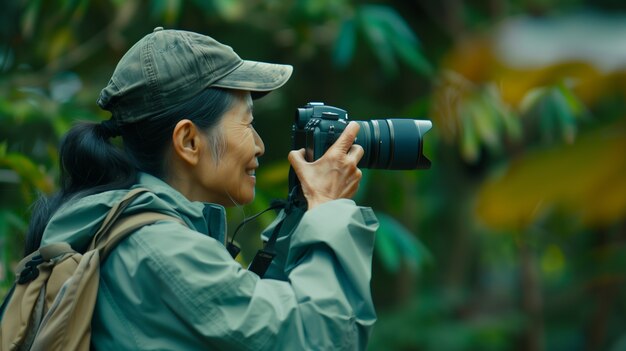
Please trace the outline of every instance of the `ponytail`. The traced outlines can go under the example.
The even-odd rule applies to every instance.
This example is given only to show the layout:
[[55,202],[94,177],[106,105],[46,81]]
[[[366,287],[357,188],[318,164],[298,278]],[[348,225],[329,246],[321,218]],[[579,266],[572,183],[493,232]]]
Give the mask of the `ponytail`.
[[109,140],[110,133],[107,125],[90,122],[84,122],[78,124],[71,129],[62,140],[60,148],[61,191],[70,194],[76,194],[87,191],[91,193],[95,193],[105,190],[118,188],[127,184],[129,180],[135,181],[135,168],[125,154]]
[[117,134],[108,121],[104,123],[82,122],[74,126],[63,138],[60,145],[60,191],[49,198],[42,196],[35,202],[26,237],[25,256],[39,248],[45,227],[56,210],[69,200],[109,190],[129,188],[136,182],[136,169],[124,152],[110,142],[110,137]]

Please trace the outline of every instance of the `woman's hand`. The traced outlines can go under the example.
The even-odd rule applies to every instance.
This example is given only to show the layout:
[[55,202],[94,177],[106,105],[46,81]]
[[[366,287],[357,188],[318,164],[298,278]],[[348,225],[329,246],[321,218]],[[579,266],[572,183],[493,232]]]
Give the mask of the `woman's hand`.
[[360,127],[357,122],[350,122],[338,139],[326,152],[321,158],[311,163],[306,161],[304,149],[290,151],[288,158],[300,181],[303,193],[308,203],[308,210],[325,202],[341,198],[351,198],[357,191],[362,175],[362,171],[356,167],[365,152],[360,145],[353,144]]

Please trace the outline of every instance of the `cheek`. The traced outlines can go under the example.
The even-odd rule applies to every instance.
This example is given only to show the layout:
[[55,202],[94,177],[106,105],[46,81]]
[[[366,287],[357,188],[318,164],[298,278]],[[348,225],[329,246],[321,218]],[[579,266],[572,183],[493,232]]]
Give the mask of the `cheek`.
[[248,131],[241,133],[235,138],[230,138],[227,144],[227,151],[232,154],[232,157],[236,159],[240,163],[245,163],[249,162],[251,158],[255,156],[255,149],[256,145],[253,134],[248,129]]
[[244,175],[247,162],[248,162],[244,154],[238,150],[234,150],[230,147],[220,158],[214,171],[216,178],[220,180],[222,183],[227,184],[239,183]]

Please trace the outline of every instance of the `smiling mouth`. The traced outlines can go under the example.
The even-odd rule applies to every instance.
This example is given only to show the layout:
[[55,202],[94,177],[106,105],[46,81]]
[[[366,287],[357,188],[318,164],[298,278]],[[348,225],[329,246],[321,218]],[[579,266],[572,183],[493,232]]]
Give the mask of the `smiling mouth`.
[[248,170],[246,173],[250,176],[255,176],[255,169],[250,169],[252,170]]

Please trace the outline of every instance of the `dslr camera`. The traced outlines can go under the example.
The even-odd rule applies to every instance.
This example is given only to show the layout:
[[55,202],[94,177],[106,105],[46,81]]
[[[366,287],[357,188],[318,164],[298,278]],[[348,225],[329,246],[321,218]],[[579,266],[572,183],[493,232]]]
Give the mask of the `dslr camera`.
[[[428,169],[432,164],[423,154],[423,135],[433,127],[430,120],[405,119],[393,118],[395,119],[376,119],[364,121],[355,121],[361,125],[354,143],[364,148],[364,154],[357,166],[361,168],[399,170]],[[310,162],[319,159],[337,139],[348,125],[348,115],[345,110],[318,102],[310,102],[303,107],[297,109],[292,129],[292,150],[298,150],[304,148],[306,152],[305,158]],[[289,198],[293,200],[296,206],[306,206],[306,201],[300,189],[300,183],[292,167],[289,176]]]
[[[427,120],[393,118],[394,119],[376,119],[364,121],[355,121],[361,125],[354,143],[364,148],[364,155],[358,165],[359,168],[398,170],[429,169],[432,163],[423,154],[423,135],[433,127],[431,121]],[[292,143],[294,151],[303,148],[306,152],[306,159],[310,162],[319,159],[336,140],[348,124],[348,115],[345,110],[318,102],[311,102],[303,107],[297,109],[294,123],[292,127]]]

